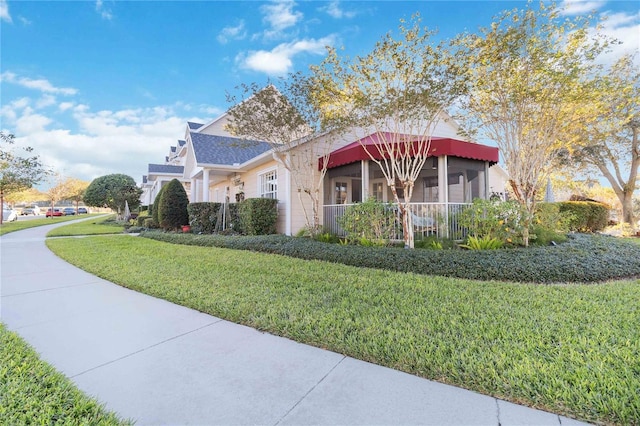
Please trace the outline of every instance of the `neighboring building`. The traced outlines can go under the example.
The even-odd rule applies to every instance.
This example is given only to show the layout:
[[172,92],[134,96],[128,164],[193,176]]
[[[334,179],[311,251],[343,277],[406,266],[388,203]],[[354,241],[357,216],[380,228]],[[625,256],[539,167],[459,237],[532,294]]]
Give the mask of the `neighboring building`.
[[[305,226],[304,210],[310,211],[310,200],[299,196],[290,172],[275,159],[272,148],[265,142],[251,142],[233,137],[226,131],[227,115],[223,115],[206,124],[187,122],[184,138],[171,148],[164,164],[149,164],[148,174],[143,179],[143,205],[151,205],[161,186],[173,178],[179,178],[188,190],[190,202],[234,202],[246,198],[265,197],[279,199],[278,231],[289,235],[294,234]],[[412,199],[412,212],[416,217],[414,223],[433,223],[432,229],[440,235],[447,231],[434,225],[445,221],[448,230],[458,210],[474,198],[487,198],[494,192],[504,194],[507,175],[498,165],[498,148],[465,141],[459,136],[456,124],[449,119],[441,122],[436,129],[429,153],[434,157],[427,159],[416,185]],[[371,160],[363,147],[377,143],[374,135],[369,136],[358,141],[348,138],[333,144],[322,189],[323,208],[320,212],[321,221],[329,231],[340,233],[336,220],[348,205],[373,197],[381,201],[394,201],[377,164]],[[322,164],[322,155],[318,153],[316,163],[308,172],[317,174]],[[309,149],[308,145],[302,143],[288,152],[294,156],[297,150]]]

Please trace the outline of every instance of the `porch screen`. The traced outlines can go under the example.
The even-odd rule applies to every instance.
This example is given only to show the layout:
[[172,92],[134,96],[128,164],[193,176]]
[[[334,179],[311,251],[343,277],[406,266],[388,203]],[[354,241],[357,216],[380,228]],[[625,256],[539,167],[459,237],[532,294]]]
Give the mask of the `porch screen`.
[[485,175],[485,169],[486,165],[484,161],[469,160],[456,157],[449,157],[448,162],[448,194],[449,202],[456,203],[469,203],[476,198],[486,198]]

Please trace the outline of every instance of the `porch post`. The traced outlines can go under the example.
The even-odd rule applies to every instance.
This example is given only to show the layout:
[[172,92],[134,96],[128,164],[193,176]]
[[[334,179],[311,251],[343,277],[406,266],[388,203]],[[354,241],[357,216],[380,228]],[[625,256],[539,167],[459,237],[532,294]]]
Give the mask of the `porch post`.
[[205,202],[209,202],[209,170],[205,169],[203,169],[203,185],[202,192],[203,190],[202,197],[202,201]]
[[438,157],[438,201],[443,204],[444,230],[444,237],[448,238],[450,234],[449,229],[449,208],[448,185],[448,157],[445,155]]
[[362,202],[368,201],[369,195],[368,191],[369,189],[369,160],[361,160],[361,184]]
[[490,186],[489,177],[489,170],[490,166],[488,161],[485,161],[484,174],[484,183],[485,191],[484,198],[488,200],[490,197],[489,184]]
[[285,200],[283,200],[285,203],[285,235],[292,235],[292,205],[291,176],[290,171],[286,168],[284,168],[285,174]]

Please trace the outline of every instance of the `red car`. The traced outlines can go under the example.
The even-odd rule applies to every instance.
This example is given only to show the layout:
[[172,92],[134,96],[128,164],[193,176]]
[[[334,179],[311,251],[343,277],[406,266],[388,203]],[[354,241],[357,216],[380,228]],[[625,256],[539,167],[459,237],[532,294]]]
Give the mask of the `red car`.
[[53,213],[53,215],[51,209],[49,208],[46,212],[45,216],[47,217],[56,216],[63,216],[65,215],[63,211],[57,208],[54,208]]

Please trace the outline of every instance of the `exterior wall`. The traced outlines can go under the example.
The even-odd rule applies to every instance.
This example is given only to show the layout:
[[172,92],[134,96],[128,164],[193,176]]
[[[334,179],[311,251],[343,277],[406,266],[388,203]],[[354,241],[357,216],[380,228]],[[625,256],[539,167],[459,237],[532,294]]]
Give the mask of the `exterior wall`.
[[200,133],[212,135],[225,136],[233,136],[228,132],[226,131],[225,127],[227,123],[227,116],[226,114],[207,124],[197,132]]

